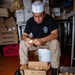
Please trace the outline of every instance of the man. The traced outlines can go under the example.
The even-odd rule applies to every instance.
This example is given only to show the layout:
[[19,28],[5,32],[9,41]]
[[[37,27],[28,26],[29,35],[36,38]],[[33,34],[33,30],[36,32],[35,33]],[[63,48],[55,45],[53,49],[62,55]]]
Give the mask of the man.
[[[23,39],[20,43],[20,48],[19,52],[20,56],[19,54],[20,58],[20,64],[23,65],[27,65],[28,63],[28,50],[38,50],[38,48],[43,48],[51,50],[52,55],[51,62],[52,71],[52,75],[57,75],[57,70],[59,66],[60,61],[59,63],[61,53],[60,52],[60,45],[57,39],[58,37],[58,28],[56,24],[51,16],[45,13],[44,7],[42,2],[40,1],[35,1],[32,5],[32,11],[33,17],[30,18],[27,22],[23,37],[24,41]],[[32,41],[30,37],[29,36],[29,35],[32,31],[33,36],[33,40]]]

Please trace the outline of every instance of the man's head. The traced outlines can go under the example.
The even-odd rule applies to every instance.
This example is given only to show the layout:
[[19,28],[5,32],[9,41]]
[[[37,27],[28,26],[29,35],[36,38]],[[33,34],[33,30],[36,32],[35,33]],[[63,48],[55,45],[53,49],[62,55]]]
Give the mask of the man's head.
[[40,1],[35,1],[32,5],[32,11],[35,22],[39,23],[38,24],[42,23],[43,19],[44,21],[45,13],[44,6],[42,2]]

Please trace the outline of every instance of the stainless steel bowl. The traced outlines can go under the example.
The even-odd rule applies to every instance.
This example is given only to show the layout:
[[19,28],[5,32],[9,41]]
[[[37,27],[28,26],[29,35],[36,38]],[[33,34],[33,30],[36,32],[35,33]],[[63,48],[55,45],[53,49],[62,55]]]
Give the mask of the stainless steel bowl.
[[66,67],[62,66],[64,67],[59,67],[59,73],[63,73],[68,72],[70,73],[71,72],[75,73],[75,67]]

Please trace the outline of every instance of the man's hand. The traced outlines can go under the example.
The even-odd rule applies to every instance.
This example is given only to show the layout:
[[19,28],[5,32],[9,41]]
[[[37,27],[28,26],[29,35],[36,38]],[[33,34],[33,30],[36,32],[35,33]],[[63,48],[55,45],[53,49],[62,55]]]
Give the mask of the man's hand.
[[39,46],[43,45],[43,43],[41,39],[37,38],[33,40],[33,44],[37,46]]
[[28,46],[32,46],[33,44],[33,40],[30,38],[26,38],[26,42]]
[[30,41],[32,40],[29,36],[29,34],[25,33],[24,32],[23,38],[26,42],[27,43],[27,47],[28,45],[29,47],[33,45],[33,42]]

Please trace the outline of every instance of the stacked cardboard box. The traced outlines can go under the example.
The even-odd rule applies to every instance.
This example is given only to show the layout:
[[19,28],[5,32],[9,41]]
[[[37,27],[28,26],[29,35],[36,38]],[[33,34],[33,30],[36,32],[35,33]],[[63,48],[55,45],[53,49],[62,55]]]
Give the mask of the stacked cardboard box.
[[[10,9],[10,8],[12,4],[12,2],[0,2],[0,6],[1,8],[5,8]],[[4,1],[5,0],[3,0],[3,1]]]
[[4,19],[2,18],[0,18],[0,24],[3,24],[4,23]]
[[17,31],[17,28],[16,23],[13,17],[11,17],[7,19],[6,18],[5,23],[7,27],[8,31],[13,31],[13,30]]
[[7,30],[6,26],[4,22],[4,18],[0,18],[0,32],[5,30],[6,32]]
[[24,22],[25,21],[24,16],[24,9],[20,9],[15,11],[16,19],[17,23],[22,22]]
[[4,18],[0,18],[0,45],[13,44],[18,43],[18,39],[17,28],[15,21],[13,17],[9,17],[11,18],[8,18],[4,20]]
[[30,61],[28,62],[28,66],[23,65],[23,66],[20,67],[20,71],[22,75],[47,75],[50,70],[50,64],[49,64],[46,62],[40,62],[34,61],[36,62]]
[[18,36],[16,31],[1,31],[0,34],[1,38],[0,36],[0,43],[3,45],[9,44],[13,44],[18,43]]
[[9,10],[11,9],[4,8],[0,8],[0,17],[9,17],[13,15],[11,11]]

